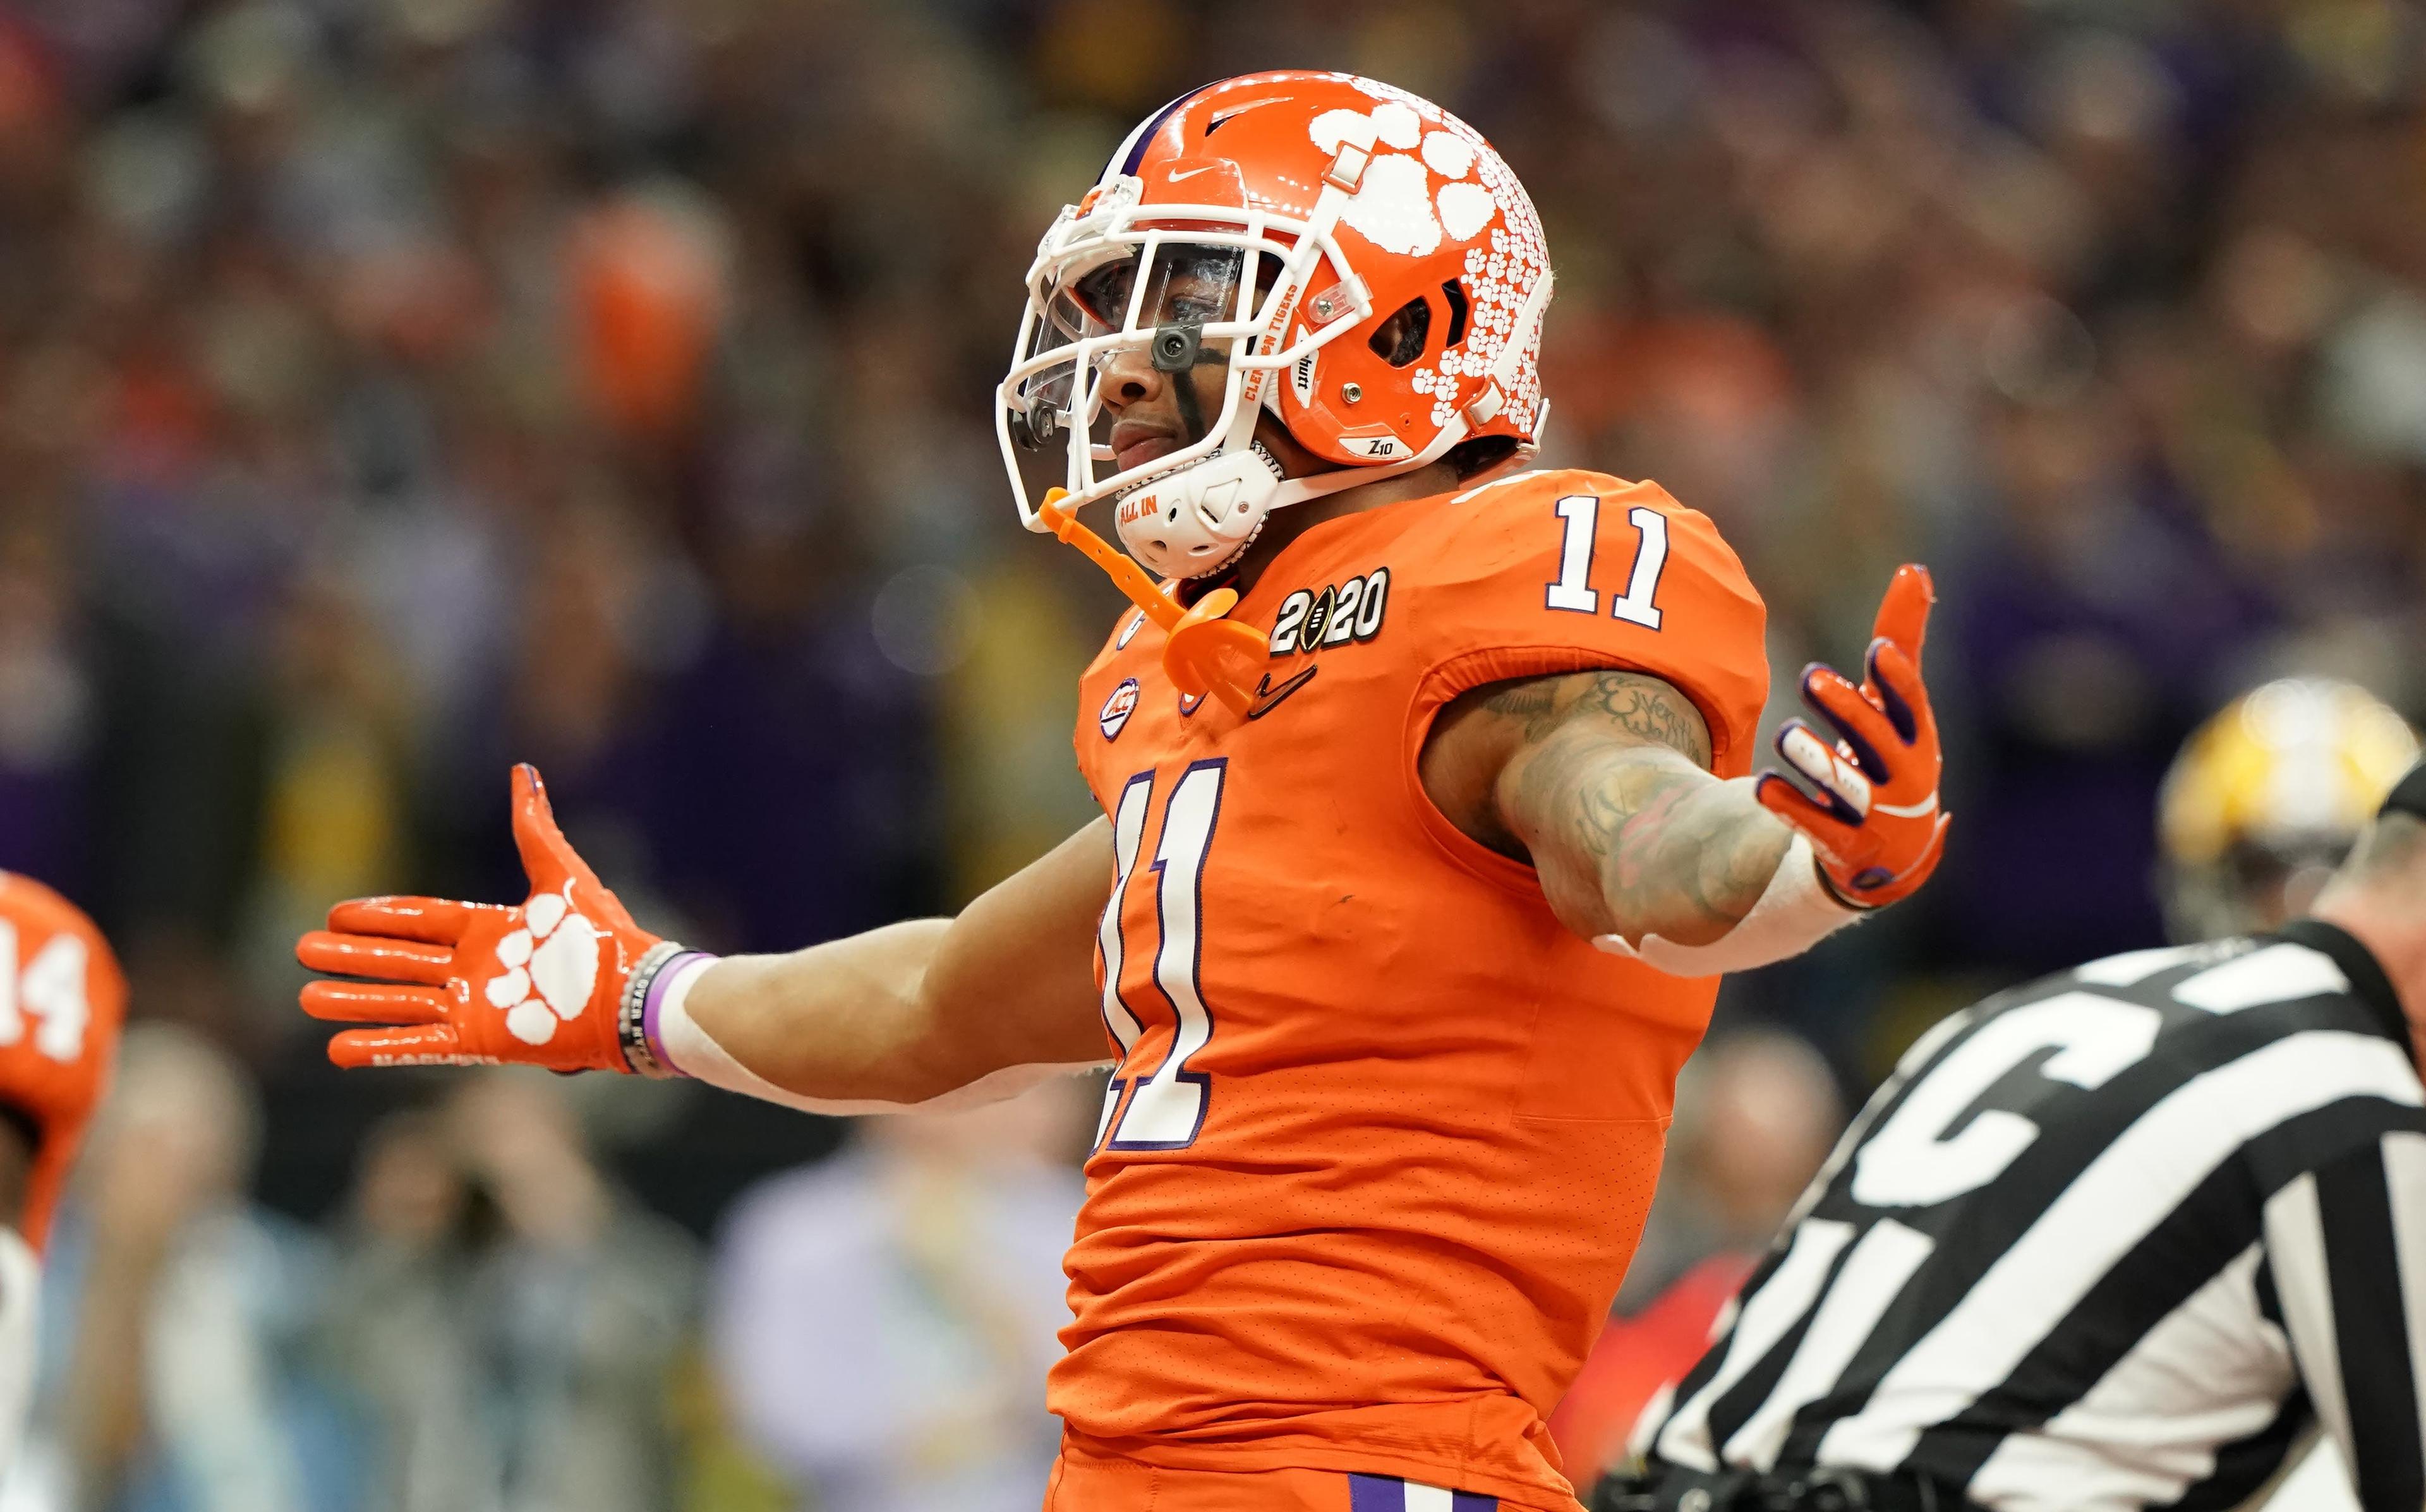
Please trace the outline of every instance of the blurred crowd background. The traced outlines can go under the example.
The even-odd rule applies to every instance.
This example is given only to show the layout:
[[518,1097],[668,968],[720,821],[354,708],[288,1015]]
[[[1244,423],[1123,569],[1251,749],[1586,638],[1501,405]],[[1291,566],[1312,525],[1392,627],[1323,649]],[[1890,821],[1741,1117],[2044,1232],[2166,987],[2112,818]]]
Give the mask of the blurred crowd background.
[[1549,460],[1656,478],[1722,523],[1771,605],[1774,668],[1855,654],[1893,563],[1927,559],[1942,589],[1929,668],[1949,731],[1953,844],[1927,893],[1814,958],[1730,985],[1721,1037],[1741,1041],[1694,1082],[1645,1271],[1671,1279],[1764,1233],[1842,1116],[1920,1024],[1988,986],[2156,939],[2154,792],[2182,735],[2229,695],[2278,671],[2334,672],[2426,712],[2426,10],[2394,0],[0,0],[0,858],[89,908],[121,949],[142,1028],[58,1251],[51,1420],[0,1509],[485,1512],[1032,1507],[1054,1427],[1040,1407],[1088,1095],[860,1132],[681,1087],[333,1073],[294,1003],[290,941],[334,898],[382,890],[519,896],[505,819],[507,763],[537,761],[573,839],[651,925],[713,949],[784,949],[964,899],[1088,818],[1069,748],[1075,673],[1117,610],[1092,567],[1017,530],[989,420],[1034,239],[1136,119],[1191,85],[1260,67],[1350,67],[1435,97],[1490,135],[1539,201],[1561,285],[1548,320]]

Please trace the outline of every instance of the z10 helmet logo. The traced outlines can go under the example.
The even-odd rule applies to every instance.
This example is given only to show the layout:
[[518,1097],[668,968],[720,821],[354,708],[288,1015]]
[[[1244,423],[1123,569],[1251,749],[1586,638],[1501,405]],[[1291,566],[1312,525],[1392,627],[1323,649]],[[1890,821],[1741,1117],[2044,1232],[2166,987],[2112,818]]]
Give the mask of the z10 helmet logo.
[[1270,654],[1275,657],[1370,640],[1380,632],[1386,610],[1390,575],[1385,566],[1339,585],[1323,587],[1319,591],[1301,588],[1285,599],[1270,638]]

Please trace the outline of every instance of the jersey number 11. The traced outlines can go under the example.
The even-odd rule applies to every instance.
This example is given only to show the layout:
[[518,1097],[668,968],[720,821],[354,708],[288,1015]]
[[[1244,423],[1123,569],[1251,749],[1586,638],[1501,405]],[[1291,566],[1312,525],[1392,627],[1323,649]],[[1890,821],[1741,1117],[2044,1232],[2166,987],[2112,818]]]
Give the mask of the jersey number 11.
[[[1564,523],[1560,576],[1546,586],[1545,603],[1546,608],[1593,615],[1599,614],[1600,593],[1590,586],[1601,498],[1591,493],[1559,498],[1554,510]],[[1668,521],[1664,515],[1650,507],[1635,507],[1626,516],[1641,537],[1625,593],[1612,601],[1611,613],[1615,618],[1658,631],[1663,616],[1654,602],[1669,551]]]
[[1144,1025],[1121,994],[1121,980],[1130,945],[1123,927],[1122,913],[1140,855],[1156,780],[1153,771],[1137,774],[1126,782],[1114,812],[1116,877],[1097,935],[1104,973],[1102,1006],[1107,1024],[1124,1055],[1108,1088],[1096,1143],[1112,1150],[1168,1150],[1188,1148],[1202,1128],[1211,1090],[1207,1075],[1187,1070],[1187,1062],[1209,1042],[1214,1025],[1201,988],[1202,877],[1219,816],[1227,759],[1198,762],[1180,774],[1164,806],[1160,837],[1151,864],[1159,936],[1153,960],[1153,983],[1173,1016],[1173,1037],[1159,1063],[1146,1075],[1137,1054]]

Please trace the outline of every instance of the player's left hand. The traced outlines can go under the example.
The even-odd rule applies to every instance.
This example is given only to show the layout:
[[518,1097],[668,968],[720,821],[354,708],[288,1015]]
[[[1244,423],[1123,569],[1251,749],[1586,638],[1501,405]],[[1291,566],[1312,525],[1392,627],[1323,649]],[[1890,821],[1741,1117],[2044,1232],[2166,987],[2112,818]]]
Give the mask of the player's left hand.
[[1805,668],[1802,686],[1806,704],[1837,733],[1835,742],[1824,739],[1801,718],[1787,719],[1775,739],[1780,755],[1820,795],[1816,800],[1774,770],[1761,773],[1756,786],[1760,802],[1810,839],[1825,880],[1841,900],[1859,909],[1882,907],[1908,895],[1925,881],[1939,860],[1949,818],[1938,802],[1942,758],[1939,737],[1919,667],[1933,591],[1926,568],[1908,563],[1897,571],[1877,616],[1861,685],[1820,663]]

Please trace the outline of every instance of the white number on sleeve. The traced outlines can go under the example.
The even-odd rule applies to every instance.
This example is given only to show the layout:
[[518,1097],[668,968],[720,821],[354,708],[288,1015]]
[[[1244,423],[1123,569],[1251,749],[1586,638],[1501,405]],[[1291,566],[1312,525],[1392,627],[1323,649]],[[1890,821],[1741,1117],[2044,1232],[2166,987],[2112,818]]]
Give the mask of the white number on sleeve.
[[16,1044],[24,1037],[28,1014],[36,1020],[34,1047],[46,1057],[62,1062],[75,1061],[82,1054],[89,1015],[87,989],[88,948],[82,939],[68,933],[55,934],[20,973],[17,964],[19,941],[14,923],[0,918],[0,1046]]
[[[1565,523],[1559,577],[1546,587],[1545,604],[1547,608],[1597,615],[1600,594],[1589,586],[1594,553],[1594,540],[1600,499],[1593,494],[1561,497],[1554,508]],[[1636,506],[1626,517],[1641,538],[1625,594],[1612,601],[1613,617],[1657,631],[1662,627],[1662,614],[1655,601],[1669,552],[1668,521],[1658,509]]]
[[0,1046],[12,1045],[20,1041],[24,1035],[24,1023],[18,997],[18,937],[14,923],[0,917]]
[[1668,526],[1664,514],[1646,507],[1636,507],[1629,512],[1628,519],[1642,536],[1641,544],[1633,566],[1626,593],[1611,604],[1614,617],[1656,631],[1661,627],[1662,616],[1654,601],[1669,550]]
[[1562,496],[1554,508],[1565,523],[1559,577],[1547,587],[1545,602],[1547,608],[1597,615],[1599,604],[1598,593],[1588,586],[1593,557],[1599,500],[1594,494]]

